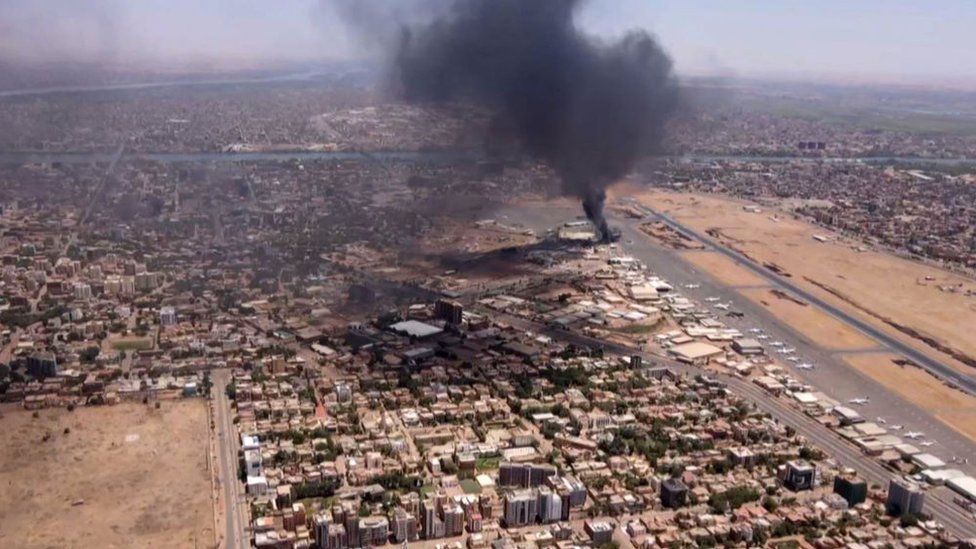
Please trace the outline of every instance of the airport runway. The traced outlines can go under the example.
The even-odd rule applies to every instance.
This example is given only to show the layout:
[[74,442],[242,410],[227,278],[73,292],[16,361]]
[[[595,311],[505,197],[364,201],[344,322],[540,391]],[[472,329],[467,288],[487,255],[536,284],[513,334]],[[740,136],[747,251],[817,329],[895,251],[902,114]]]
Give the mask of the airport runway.
[[908,345],[867,323],[853,316],[786,280],[734,250],[718,244],[661,212],[634,203],[635,207],[662,221],[673,229],[681,232],[692,239],[702,244],[708,249],[722,254],[763,278],[771,284],[779,287],[810,303],[840,321],[877,341],[893,352],[903,355],[939,377],[950,381],[971,394],[976,394],[976,379],[963,374]]
[[[772,316],[762,307],[688,263],[675,251],[658,244],[637,228],[645,220],[613,219],[612,224],[621,228],[622,236],[619,246],[622,254],[632,255],[646,264],[651,271],[672,283],[679,292],[705,307],[705,297],[717,297],[745,315],[741,318],[733,318],[716,309],[712,311],[721,321],[744,332],[751,328],[760,328],[774,340],[781,341],[796,349],[796,356],[816,366],[813,370],[799,370],[780,356],[778,361],[792,375],[842,403],[854,398],[869,397],[871,401],[862,406],[852,406],[869,421],[886,420],[883,426],[902,425],[902,431],[892,431],[896,436],[911,431],[922,432],[933,445],[921,448],[945,460],[950,468],[958,468],[971,475],[976,475],[976,460],[970,458],[970,463],[951,463],[951,459],[974,456],[976,446],[967,438],[940,421],[929,412],[920,408],[843,362],[836,351],[824,349]],[[578,207],[562,204],[535,204],[522,207],[511,207],[498,212],[498,217],[507,223],[520,223],[540,234],[582,215]],[[885,481],[893,475],[876,461],[861,454],[858,449],[827,429],[810,438],[829,451],[836,450],[838,444],[847,449],[851,462],[873,468],[878,475],[883,472]],[[754,385],[737,379],[729,384],[763,403],[772,399]],[[773,415],[792,424],[794,420],[811,420],[793,408]],[[961,523],[965,513],[952,503],[952,494],[946,492],[943,503],[960,515],[956,520]],[[883,342],[876,347],[862,351],[885,350]],[[918,446],[923,440],[908,441]],[[694,289],[686,288],[688,284],[698,285]],[[769,287],[778,287],[772,280]]]
[[[795,408],[784,399],[773,397],[751,382],[736,377],[719,374],[715,375],[737,395],[754,403],[761,409],[784,424],[791,426],[814,445],[826,451],[838,464],[855,469],[866,481],[885,487],[895,475],[874,459],[863,454],[857,447],[843,439],[827,427]],[[546,335],[552,338],[577,345],[603,349],[622,355],[640,354],[648,366],[665,366],[676,372],[693,375],[703,373],[702,369],[653,354],[648,354],[627,346],[607,342],[570,331],[558,329],[510,315],[491,311],[491,315],[520,329]],[[976,519],[953,503],[955,494],[942,486],[926,493],[925,510],[945,525],[952,533],[965,538],[976,537]]]

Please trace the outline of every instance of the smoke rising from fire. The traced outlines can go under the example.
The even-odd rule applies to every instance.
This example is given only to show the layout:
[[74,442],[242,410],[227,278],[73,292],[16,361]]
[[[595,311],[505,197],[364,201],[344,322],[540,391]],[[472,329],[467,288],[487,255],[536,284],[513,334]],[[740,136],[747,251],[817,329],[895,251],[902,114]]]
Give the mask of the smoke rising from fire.
[[[433,105],[470,101],[489,108],[504,126],[513,128],[524,151],[550,165],[561,176],[563,194],[581,199],[587,215],[606,240],[610,234],[602,211],[607,188],[628,173],[640,157],[655,152],[662,139],[665,124],[677,105],[677,87],[670,58],[652,36],[643,31],[633,31],[617,41],[605,42],[582,34],[575,21],[580,0],[456,0],[451,3],[434,1],[439,13],[427,22],[403,25],[394,60],[395,81],[404,100]],[[357,15],[373,13],[359,0]]]

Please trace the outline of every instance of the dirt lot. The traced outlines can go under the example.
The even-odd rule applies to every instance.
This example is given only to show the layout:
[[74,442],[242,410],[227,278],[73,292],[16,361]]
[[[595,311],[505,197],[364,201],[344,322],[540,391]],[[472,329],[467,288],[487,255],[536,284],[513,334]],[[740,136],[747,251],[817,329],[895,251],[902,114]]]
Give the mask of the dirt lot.
[[[976,338],[972,338],[972,327],[976,325],[976,298],[950,292],[947,288],[976,289],[976,281],[881,251],[860,251],[856,249],[860,244],[766,206],[761,206],[762,213],[747,212],[742,206],[750,203],[718,196],[645,191],[634,195],[650,206],[663,211],[700,232],[708,232],[729,246],[736,248],[760,263],[773,264],[789,275],[790,281],[857,315],[867,321],[940,360],[970,374],[975,371],[957,359],[971,357],[976,362]],[[946,348],[941,351],[922,341],[925,336]],[[812,238],[814,234],[827,236],[829,241],[821,244]],[[904,329],[913,330],[921,337],[908,336]],[[722,265],[714,265],[715,272],[723,270]],[[703,268],[711,271],[708,264],[699,264]],[[893,327],[892,323],[902,326],[903,331]],[[956,360],[949,353],[955,350]]]
[[7,440],[0,447],[0,547],[34,548],[73,547],[213,547],[213,515],[207,458],[208,434],[206,404],[203,400],[162,401],[159,411],[137,403],[94,408],[40,410],[36,419],[31,412],[15,407],[3,407],[0,422]]
[[976,441],[976,398],[947,386],[921,368],[909,365],[901,365],[895,362],[897,355],[879,353],[851,355],[844,357],[845,362],[920,407],[933,413],[938,419],[969,438]]

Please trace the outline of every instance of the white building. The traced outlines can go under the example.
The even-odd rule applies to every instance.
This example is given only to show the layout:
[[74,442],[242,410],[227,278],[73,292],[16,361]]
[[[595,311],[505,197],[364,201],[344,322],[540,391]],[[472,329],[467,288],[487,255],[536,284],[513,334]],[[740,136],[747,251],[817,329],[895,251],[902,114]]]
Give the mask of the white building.
[[160,308],[159,318],[160,326],[167,327],[172,326],[177,324],[177,316],[176,312],[174,308],[170,306]]

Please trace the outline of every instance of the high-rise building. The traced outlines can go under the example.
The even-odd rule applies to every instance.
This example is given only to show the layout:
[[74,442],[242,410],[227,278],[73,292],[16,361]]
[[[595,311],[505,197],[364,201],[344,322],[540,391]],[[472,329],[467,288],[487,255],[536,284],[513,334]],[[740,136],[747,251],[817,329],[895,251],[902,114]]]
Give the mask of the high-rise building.
[[348,547],[361,547],[358,511],[350,502],[346,502],[342,507],[342,514],[344,520],[346,543]]
[[501,486],[516,486],[524,488],[535,487],[542,485],[548,478],[556,474],[556,468],[549,464],[533,464],[529,463],[523,464],[508,462],[503,462],[499,468],[499,479],[498,484]]
[[160,309],[159,318],[160,326],[167,327],[175,325],[177,322],[177,317],[176,312],[174,308],[170,306],[165,306]]
[[343,524],[334,524],[329,527],[327,545],[321,549],[344,549],[349,547],[348,538],[346,534],[346,530]]
[[419,539],[419,531],[417,518],[413,514],[402,508],[397,508],[394,513],[393,534],[395,542],[400,543],[412,542]]
[[434,498],[429,498],[421,501],[421,509],[423,520],[423,527],[424,539],[437,539],[445,536],[445,526],[439,515],[440,507],[440,502]]
[[463,534],[464,522],[464,512],[460,505],[456,503],[451,503],[443,506],[443,518],[445,535],[449,537],[459,536]]
[[810,463],[804,460],[795,460],[786,463],[782,474],[782,480],[784,485],[794,491],[809,490],[816,486],[816,467]]
[[315,515],[313,519],[313,533],[315,541],[320,549],[335,549],[328,546],[329,532],[331,521],[329,514],[323,512]]
[[538,499],[537,508],[539,517],[542,523],[547,523],[556,522],[562,519],[562,498],[554,491],[547,486],[541,486],[538,490]]
[[372,516],[359,519],[358,526],[359,546],[368,547],[387,545],[389,536],[389,521],[386,517],[380,516]]
[[678,508],[684,505],[688,489],[682,481],[676,478],[669,478],[661,484],[660,494],[661,502],[664,507],[673,509]]
[[886,503],[886,511],[892,516],[919,515],[923,512],[924,500],[925,495],[920,486],[914,482],[906,478],[895,478],[890,481]]
[[457,302],[444,299],[439,299],[435,304],[434,313],[436,318],[443,320],[449,324],[458,325],[462,324],[463,312],[463,308],[461,304]]
[[582,507],[586,501],[587,493],[585,484],[580,481],[576,478],[571,476],[564,476],[552,475],[547,480],[548,485],[563,496],[567,504],[564,508],[563,512],[564,518],[568,517],[568,507]]
[[483,525],[483,521],[482,516],[479,512],[475,511],[471,511],[466,514],[467,520],[467,528],[468,532],[473,533],[481,532]]
[[55,377],[58,373],[58,366],[56,358],[54,354],[50,352],[39,352],[30,356],[27,361],[27,369],[29,374],[37,378]]
[[90,285],[83,282],[79,282],[74,285],[74,295],[75,299],[80,300],[87,300],[91,299],[92,295],[92,289]]
[[529,489],[517,490],[507,495],[504,502],[504,518],[505,524],[509,527],[516,527],[528,525],[535,522],[537,515],[537,491]]
[[849,506],[854,506],[865,501],[867,496],[867,483],[862,479],[856,477],[840,475],[834,478],[833,491],[841,496],[847,501]]

